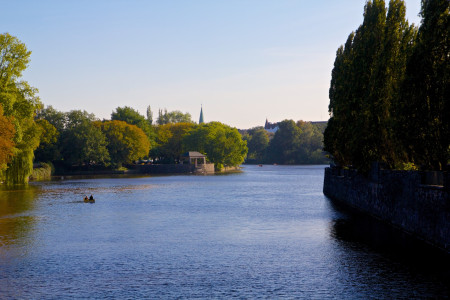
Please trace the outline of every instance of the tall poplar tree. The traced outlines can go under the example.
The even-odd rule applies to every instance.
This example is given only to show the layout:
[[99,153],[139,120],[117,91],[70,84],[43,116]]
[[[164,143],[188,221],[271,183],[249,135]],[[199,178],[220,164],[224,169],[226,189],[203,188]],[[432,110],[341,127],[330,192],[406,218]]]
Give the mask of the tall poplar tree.
[[395,139],[393,131],[393,119],[391,118],[392,108],[398,100],[400,86],[404,78],[406,63],[415,34],[414,26],[409,26],[405,18],[406,8],[403,0],[390,0],[383,36],[380,55],[376,59],[366,99],[368,100],[367,106],[369,113],[369,131],[371,134],[367,148],[372,150],[371,161],[377,161],[382,162],[391,167],[395,166],[399,156],[398,149],[395,145]]
[[324,149],[330,153],[337,164],[346,165],[353,165],[363,172],[367,172],[374,161],[382,162],[391,167],[395,167],[400,161],[404,160],[404,152],[398,141],[398,127],[399,121],[396,117],[404,107],[400,100],[400,90],[405,77],[405,70],[408,59],[411,55],[416,34],[415,27],[409,25],[405,18],[405,5],[403,0],[390,0],[387,15],[384,1],[380,0],[366,2],[363,23],[354,34],[350,35],[344,47],[338,49],[332,76],[329,95],[330,99],[329,111],[331,117],[324,135]]
[[370,95],[370,89],[373,84],[377,62],[381,57],[386,17],[385,1],[381,0],[375,0],[366,2],[363,23],[356,32],[353,42],[353,57],[351,68],[353,75],[351,93],[348,97],[351,102],[353,124],[348,145],[350,149],[352,163],[364,172],[368,170],[372,161],[376,160],[376,149],[372,148],[376,141],[372,124],[374,118],[373,113],[373,99]]
[[398,138],[402,141],[403,148],[407,155],[409,160],[428,169],[442,170],[448,164],[450,157],[450,130],[449,126],[450,112],[449,96],[450,92],[449,84],[450,80],[450,23],[449,10],[450,2],[446,0],[422,0],[422,7],[421,12],[422,20],[417,36],[417,41],[406,69],[406,76],[401,93],[401,102],[397,111],[397,117],[399,121],[397,125]]
[[324,133],[324,150],[331,154],[335,162],[341,165],[347,165],[351,164],[351,155],[349,145],[353,130],[352,121],[355,115],[354,108],[350,96],[352,90],[353,74],[351,68],[352,60],[354,31],[349,36],[344,46],[341,46],[337,51],[336,57],[334,65],[329,93],[330,102],[329,107],[329,112],[331,117]]

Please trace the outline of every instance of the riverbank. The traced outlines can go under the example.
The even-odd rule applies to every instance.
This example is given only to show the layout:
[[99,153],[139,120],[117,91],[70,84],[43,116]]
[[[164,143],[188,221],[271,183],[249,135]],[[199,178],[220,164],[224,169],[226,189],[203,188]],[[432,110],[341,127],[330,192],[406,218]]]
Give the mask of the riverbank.
[[54,172],[54,167],[49,163],[38,163],[33,166],[33,171],[29,178],[29,180],[37,181],[44,180],[50,180],[53,172]]
[[240,166],[230,167],[224,167],[222,170],[218,171],[214,169],[214,164],[197,165],[199,166],[187,164],[147,164],[143,165],[128,165],[124,168],[118,170],[110,169],[81,169],[65,170],[59,169],[51,175],[50,169],[45,169],[45,176],[37,176],[43,172],[41,167],[35,169],[32,176],[30,176],[30,180],[34,181],[39,180],[49,180],[53,176],[85,176],[108,175],[143,175],[147,174],[156,175],[171,175],[184,174],[207,175],[226,173],[239,171],[241,168]]
[[442,185],[434,185],[428,184],[425,174],[414,171],[397,171],[374,168],[367,178],[354,170],[346,170],[335,168],[326,168],[325,173],[323,191],[326,196],[333,200],[368,214],[389,224],[399,228],[415,237],[442,249],[450,254],[450,219],[449,176],[446,172],[442,173]]

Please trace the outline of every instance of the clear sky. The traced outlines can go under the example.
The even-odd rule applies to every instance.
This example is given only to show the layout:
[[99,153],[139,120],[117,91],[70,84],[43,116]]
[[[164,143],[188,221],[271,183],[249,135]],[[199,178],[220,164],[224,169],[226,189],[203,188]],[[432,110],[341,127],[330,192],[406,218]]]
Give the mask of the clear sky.
[[[112,111],[119,106],[131,106],[145,115],[147,105],[151,105],[155,118],[159,107],[191,113],[194,121],[198,121],[201,104],[203,108],[205,121],[219,121],[241,129],[264,125],[266,117],[273,123],[285,119],[316,121],[328,119],[328,89],[336,50],[362,22],[365,0],[324,0],[320,1],[292,0],[163,0],[158,1],[130,0],[0,0],[0,33],[8,32],[17,37],[32,51],[31,62],[23,78],[37,88],[43,103],[62,111],[81,109],[94,113],[97,117],[109,119]],[[419,23],[420,0],[406,0],[407,16],[410,22]]]

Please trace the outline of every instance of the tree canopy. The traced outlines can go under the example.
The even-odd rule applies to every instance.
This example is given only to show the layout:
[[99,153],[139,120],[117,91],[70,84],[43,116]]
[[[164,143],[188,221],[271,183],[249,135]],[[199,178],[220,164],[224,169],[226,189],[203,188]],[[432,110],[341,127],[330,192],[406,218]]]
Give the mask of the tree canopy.
[[188,113],[182,113],[181,111],[177,110],[168,112],[167,109],[164,109],[164,113],[162,110],[159,110],[157,122],[158,125],[162,125],[172,123],[193,123],[191,115]]
[[41,134],[41,138],[39,146],[35,151],[35,160],[42,162],[50,162],[55,160],[60,157],[59,153],[59,149],[57,148],[57,144],[60,133],[52,124],[45,119],[37,119],[36,122],[40,129]]
[[157,137],[156,141],[157,145],[156,150],[153,155],[160,162],[164,162],[171,163],[178,162],[181,155],[184,151],[182,143],[184,137],[191,129],[195,127],[195,124],[191,123],[170,123],[158,126],[157,131]]
[[183,141],[183,148],[187,151],[197,151],[205,154],[210,162],[214,163],[216,169],[221,169],[225,166],[236,166],[242,163],[244,160],[248,150],[246,143],[242,138],[237,129],[221,123],[219,122],[211,122],[209,123],[204,123],[196,126],[185,135]]
[[61,140],[60,144],[62,156],[66,165],[95,165],[93,164],[108,166],[110,162],[110,156],[107,147],[107,141],[105,136],[98,127],[94,126],[95,116],[84,111],[75,110],[67,113],[67,124],[66,128],[61,135]]
[[450,17],[449,10],[450,4],[449,0],[423,0],[421,12],[422,20],[411,54],[406,66],[405,79],[401,87],[399,102],[394,113],[397,120],[396,125],[396,137],[400,142],[406,161],[410,161],[429,169],[441,170],[449,163],[450,157],[450,104],[449,100],[450,90]]
[[301,131],[296,125],[294,121],[290,120],[285,120],[279,123],[279,128],[275,134],[273,139],[270,145],[268,150],[269,154],[269,158],[276,163],[281,164],[294,164],[296,160],[297,150],[300,146],[300,139]]
[[314,123],[310,122],[287,120],[278,123],[278,130],[274,133],[268,132],[262,127],[258,127],[247,130],[243,132],[243,139],[247,141],[248,149],[247,163],[305,164],[322,164],[330,162],[323,151],[323,131],[327,122],[318,122]]
[[248,149],[248,158],[255,161],[262,162],[265,158],[267,149],[269,145],[269,136],[266,130],[262,127],[258,127],[252,129],[247,132],[247,137],[246,137]]
[[107,121],[94,123],[105,135],[107,143],[106,147],[107,147],[111,160],[116,166],[120,166],[125,163],[131,163],[136,160],[147,157],[150,149],[150,143],[143,130],[136,126],[127,123],[123,121]]
[[143,130],[148,137],[152,136],[152,129],[150,124],[148,120],[136,110],[130,107],[126,106],[124,107],[117,107],[115,111],[111,115],[111,120],[123,121],[129,124],[134,125],[138,127]]
[[388,11],[383,0],[373,0],[366,3],[363,23],[355,32],[350,34],[346,44],[338,49],[332,73],[329,95],[330,99],[329,111],[331,116],[325,134],[325,150],[331,154],[336,163],[343,165],[352,165],[364,172],[368,171],[372,162],[377,161],[391,168],[399,168],[412,162],[433,169],[441,169],[448,163],[449,155],[448,100],[449,52],[449,2],[445,0],[422,0],[422,23],[418,31],[405,20],[405,3],[400,0],[390,0]]
[[22,73],[27,67],[31,53],[21,41],[7,33],[0,35],[0,104],[3,108],[3,115],[14,124],[14,141],[13,155],[9,161],[6,167],[0,174],[0,178],[11,184],[26,183],[32,171],[33,161],[33,152],[39,146],[40,132],[38,127],[34,120],[34,115],[41,105],[39,98],[36,96],[37,90],[29,85],[26,81],[20,80]]

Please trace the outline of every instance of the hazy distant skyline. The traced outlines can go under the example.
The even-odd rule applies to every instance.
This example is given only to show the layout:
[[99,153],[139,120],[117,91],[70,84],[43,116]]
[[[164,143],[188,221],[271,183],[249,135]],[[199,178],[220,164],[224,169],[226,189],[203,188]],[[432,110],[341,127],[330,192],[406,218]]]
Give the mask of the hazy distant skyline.
[[[158,109],[178,110],[191,113],[193,120],[197,122],[202,104],[205,122],[218,121],[241,129],[264,125],[266,116],[272,123],[286,119],[313,121],[328,120],[328,91],[336,50],[362,22],[365,1],[346,0],[342,1],[247,0],[237,1],[123,1],[119,0],[73,1],[4,1],[0,0],[3,13],[0,19],[0,33],[8,32],[17,37],[32,51],[31,60],[23,78],[38,89],[42,102],[62,111],[81,109],[94,113],[97,117],[109,119],[112,111],[119,106],[131,106],[145,115],[147,105],[151,105],[155,120]],[[408,20],[419,26],[420,0],[407,0],[406,4]]]

